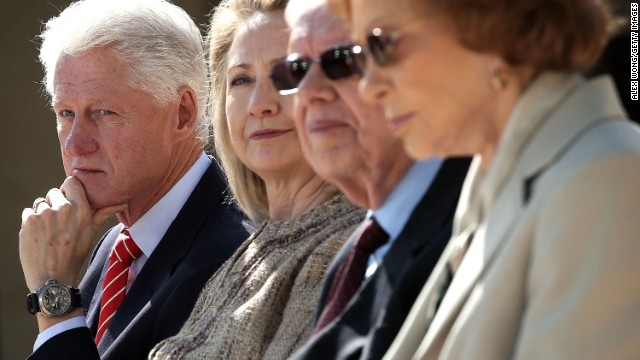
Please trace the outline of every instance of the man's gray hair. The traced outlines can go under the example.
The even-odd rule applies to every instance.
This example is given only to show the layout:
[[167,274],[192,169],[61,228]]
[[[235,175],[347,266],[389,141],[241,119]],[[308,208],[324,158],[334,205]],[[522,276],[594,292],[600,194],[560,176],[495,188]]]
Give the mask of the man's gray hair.
[[61,55],[78,55],[92,48],[105,47],[112,49],[119,58],[129,66],[129,85],[152,95],[158,104],[164,104],[177,99],[179,87],[188,86],[196,91],[198,106],[198,122],[197,133],[205,142],[209,135],[209,125],[205,115],[208,88],[206,67],[202,36],[197,26],[185,11],[165,0],[81,0],[72,4],[46,23],[41,36],[40,60],[44,68],[44,87],[52,97],[55,68]]

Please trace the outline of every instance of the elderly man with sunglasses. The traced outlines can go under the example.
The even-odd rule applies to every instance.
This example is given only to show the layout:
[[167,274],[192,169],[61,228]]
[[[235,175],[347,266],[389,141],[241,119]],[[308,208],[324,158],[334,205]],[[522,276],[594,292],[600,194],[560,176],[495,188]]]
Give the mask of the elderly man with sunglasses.
[[405,152],[400,141],[392,136],[380,107],[365,104],[358,94],[356,73],[361,67],[358,49],[349,44],[349,30],[346,24],[332,14],[324,0],[292,0],[287,7],[286,17],[292,31],[289,44],[290,56],[274,66],[271,75],[274,85],[283,94],[295,94],[295,119],[304,154],[318,174],[338,186],[355,204],[370,210],[365,221],[346,243],[329,270],[316,315],[313,334],[307,343],[293,356],[297,359],[326,359],[381,358],[393,340],[416,297],[450,237],[453,215],[469,163],[469,159],[431,160],[413,163]]

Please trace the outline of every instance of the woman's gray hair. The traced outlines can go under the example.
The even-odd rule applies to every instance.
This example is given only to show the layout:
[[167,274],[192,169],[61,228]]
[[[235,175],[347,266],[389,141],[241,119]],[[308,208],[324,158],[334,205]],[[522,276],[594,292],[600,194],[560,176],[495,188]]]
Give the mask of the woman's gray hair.
[[164,104],[177,99],[178,90],[185,85],[191,87],[196,93],[198,105],[198,123],[196,134],[206,143],[209,133],[209,123],[206,117],[206,102],[208,90],[205,55],[201,33],[197,26],[184,10],[164,0],[81,0],[72,4],[46,23],[41,36],[40,60],[43,65],[45,74],[43,82],[47,92],[52,96],[55,70],[58,61],[62,55],[77,55],[96,47],[108,47],[125,63],[129,66],[129,84],[133,87],[152,95],[158,104]]
[[208,32],[209,62],[211,77],[211,88],[209,109],[212,120],[214,142],[217,155],[225,171],[229,185],[238,204],[253,222],[259,222],[269,217],[269,206],[264,181],[240,161],[233,148],[226,116],[226,101],[228,53],[237,32],[245,22],[257,14],[261,14],[284,10],[289,0],[223,0],[218,7],[213,10],[211,24]]

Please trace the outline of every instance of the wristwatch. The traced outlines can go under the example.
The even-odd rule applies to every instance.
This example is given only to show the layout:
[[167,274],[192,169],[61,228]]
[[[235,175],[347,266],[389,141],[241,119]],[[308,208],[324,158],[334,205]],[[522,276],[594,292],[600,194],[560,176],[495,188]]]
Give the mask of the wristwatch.
[[41,312],[44,316],[51,317],[61,316],[69,313],[82,305],[79,289],[71,287],[57,280],[53,279],[47,281],[41,288],[27,295],[27,309],[29,313],[34,314]]

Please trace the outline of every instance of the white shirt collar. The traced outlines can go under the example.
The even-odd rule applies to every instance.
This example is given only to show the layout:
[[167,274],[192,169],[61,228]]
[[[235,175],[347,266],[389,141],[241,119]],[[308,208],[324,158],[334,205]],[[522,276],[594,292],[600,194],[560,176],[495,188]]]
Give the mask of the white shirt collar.
[[173,187],[150,209],[130,227],[129,231],[133,239],[143,252],[146,258],[150,256],[183,206],[206,171],[211,164],[211,159],[203,152],[193,165]]

